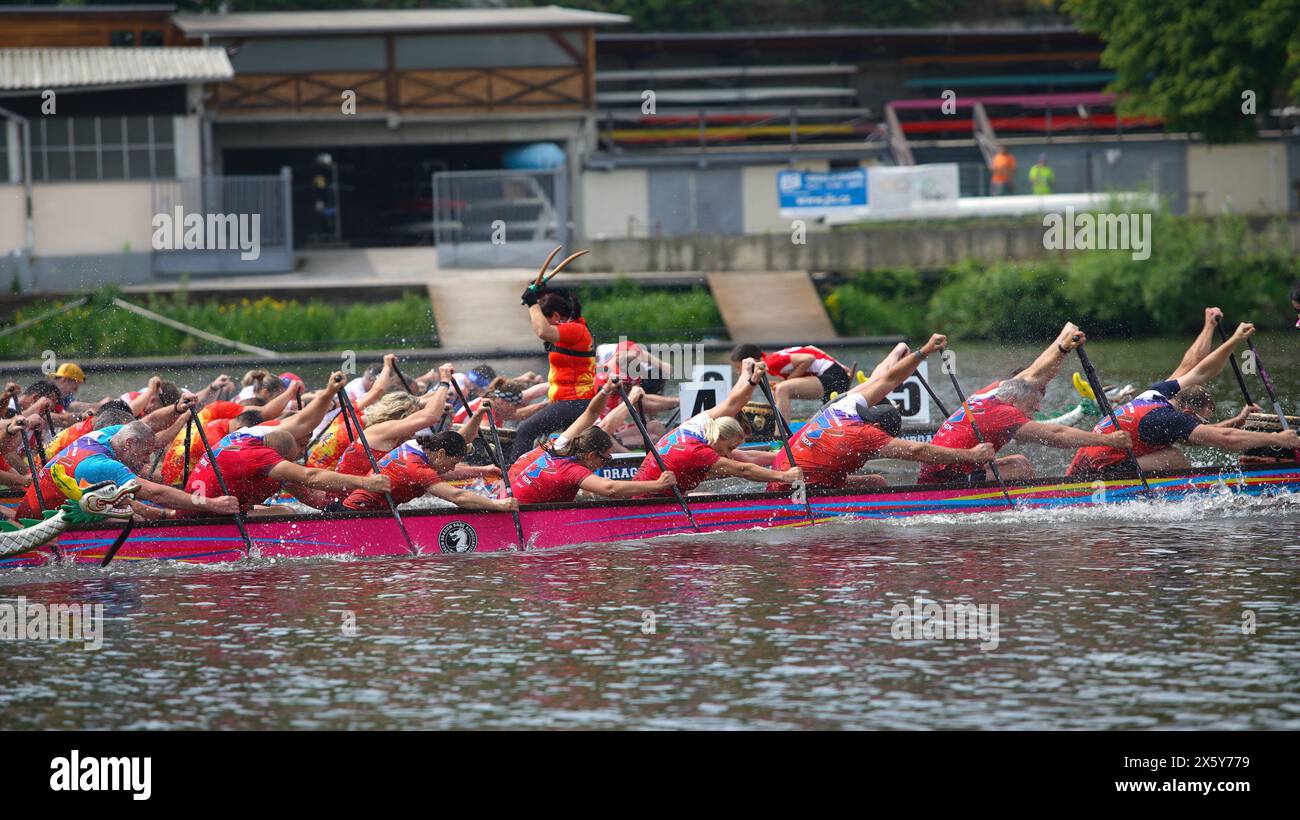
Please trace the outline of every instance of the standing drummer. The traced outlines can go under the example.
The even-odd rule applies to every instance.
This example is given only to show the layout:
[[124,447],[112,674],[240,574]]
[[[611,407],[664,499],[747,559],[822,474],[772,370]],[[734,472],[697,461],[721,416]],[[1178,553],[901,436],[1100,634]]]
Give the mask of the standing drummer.
[[581,315],[581,305],[576,295],[557,290],[540,290],[530,287],[523,294],[522,301],[527,306],[533,331],[544,344],[549,366],[546,405],[518,426],[507,467],[535,447],[539,438],[565,430],[579,418],[596,392],[596,352],[592,335]]

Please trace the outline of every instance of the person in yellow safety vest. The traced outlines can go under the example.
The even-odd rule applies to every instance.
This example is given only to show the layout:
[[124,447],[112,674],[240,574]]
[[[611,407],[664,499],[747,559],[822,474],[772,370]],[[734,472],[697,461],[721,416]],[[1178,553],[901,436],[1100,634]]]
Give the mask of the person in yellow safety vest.
[[1054,172],[1047,162],[1047,154],[1039,154],[1037,163],[1030,168],[1029,179],[1034,195],[1051,195],[1054,182]]
[[991,194],[995,196],[1013,193],[1013,182],[1016,165],[1016,161],[1013,155],[1003,146],[999,146],[997,152],[990,162],[991,180]]

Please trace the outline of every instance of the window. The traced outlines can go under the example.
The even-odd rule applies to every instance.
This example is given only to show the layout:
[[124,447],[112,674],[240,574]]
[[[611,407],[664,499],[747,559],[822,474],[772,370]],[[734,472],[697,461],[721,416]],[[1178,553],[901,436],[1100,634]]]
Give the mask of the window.
[[68,181],[167,178],[175,175],[175,152],[172,117],[164,115],[139,115],[102,117],[46,117],[33,121],[32,138],[33,179],[37,181]]
[[158,30],[143,30],[141,33],[140,45],[147,47],[159,47],[164,45],[163,38],[163,32]]
[[130,30],[119,30],[110,32],[110,47],[133,47],[135,44],[135,33]]

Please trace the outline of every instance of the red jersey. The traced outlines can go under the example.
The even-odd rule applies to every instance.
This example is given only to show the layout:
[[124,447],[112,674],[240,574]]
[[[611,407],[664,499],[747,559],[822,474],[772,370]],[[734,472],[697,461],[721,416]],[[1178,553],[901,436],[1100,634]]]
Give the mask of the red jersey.
[[[656,450],[661,457],[667,470],[674,473],[680,492],[687,493],[704,481],[709,471],[721,457],[708,443],[703,431],[708,419],[707,414],[701,413],[663,436],[656,444]],[[640,481],[655,481],[663,474],[652,454],[648,453],[633,480]],[[671,489],[658,494],[671,495]]]
[[[468,411],[463,406],[453,415],[452,424],[463,424],[467,423],[471,415],[479,409],[483,400],[483,396],[470,401]],[[494,411],[492,414],[493,422],[500,426],[501,420],[497,418]]]
[[[970,449],[981,443],[971,423],[971,417],[966,411],[969,406],[985,442],[992,444],[996,452],[1010,442],[1018,429],[1031,420],[1013,405],[997,400],[995,394],[1002,381],[998,381],[969,396],[967,402],[945,421],[932,440],[933,445],[955,449]],[[918,473],[918,483],[931,483],[951,481],[962,476],[985,472],[987,465],[967,463],[941,464],[925,463]]]
[[[268,475],[270,471],[284,459],[279,453],[265,444],[263,437],[267,431],[266,426],[257,426],[232,433],[220,440],[213,448],[219,468],[231,495],[239,499],[241,511],[246,511],[277,493],[281,482]],[[195,465],[186,488],[187,492],[213,497],[221,496],[221,489],[209,457],[204,453]]]
[[[248,408],[230,401],[217,401],[199,411],[198,416],[210,443],[218,442],[228,434],[231,421]],[[179,485],[184,475],[184,445],[186,429],[182,426],[162,462],[161,473],[164,482],[173,485]],[[191,429],[189,463],[193,466],[204,452],[202,441],[198,435]]]
[[769,372],[784,378],[788,378],[795,368],[791,358],[795,354],[808,354],[814,356],[814,360],[808,369],[807,374],[816,375],[823,373],[832,366],[842,366],[829,354],[814,346],[797,346],[782,349],[774,353],[763,355],[763,360],[766,364]]
[[[1146,416],[1154,411],[1167,410],[1178,412],[1161,392],[1151,389],[1140,394],[1127,404],[1114,409],[1121,430],[1130,434],[1133,444],[1132,449],[1135,458],[1167,448],[1171,443],[1151,443],[1141,437],[1141,423]],[[1099,471],[1128,460],[1127,450],[1102,446],[1089,446],[1078,449],[1066,475],[1090,471]],[[1104,416],[1093,428],[1093,432],[1107,434],[1116,431],[1108,416]]]
[[[789,443],[796,464],[803,469],[807,486],[815,488],[842,488],[847,476],[857,471],[880,450],[894,440],[892,436],[875,425],[863,422],[857,411],[858,404],[866,400],[859,394],[850,394],[837,399],[808,421]],[[772,470],[783,471],[791,467],[783,447],[772,466]],[[784,491],[790,489],[788,484],[773,482],[768,485],[768,491]]]
[[[361,476],[367,475],[372,472],[369,460],[360,442],[356,441],[349,445],[333,470],[341,474]],[[377,463],[389,454],[390,450],[380,450],[371,448]]]
[[[628,354],[635,354],[639,347],[638,343],[630,340],[620,342],[610,351],[599,357],[594,385],[597,391],[602,390],[612,374],[619,376],[622,383],[628,390],[643,383],[640,375],[632,377],[624,373],[619,359],[626,358]],[[601,414],[602,419],[622,404],[621,396],[616,393],[610,396]]]
[[[399,505],[424,495],[430,487],[442,481],[441,476],[431,467],[425,452],[412,438],[389,452],[381,459],[377,459],[381,474],[389,477],[392,483],[391,494],[395,503]],[[345,507],[355,510],[379,510],[388,508],[384,494],[358,489],[349,493],[342,503]]]
[[549,366],[548,379],[549,384],[548,401],[553,402],[591,398],[595,392],[595,359],[592,336],[583,318],[556,325],[559,336],[557,341],[546,345]]
[[525,454],[510,467],[509,475],[514,496],[520,503],[570,502],[576,498],[581,482],[591,475],[592,471],[579,463],[573,458],[555,456],[538,447]]
[[[335,472],[346,475],[363,476],[369,475],[373,472],[368,458],[364,449],[359,441],[354,441],[344,452],[334,469]],[[353,491],[349,490],[328,490],[324,492],[330,500],[342,501]],[[377,463],[392,451],[383,450],[372,450]]]

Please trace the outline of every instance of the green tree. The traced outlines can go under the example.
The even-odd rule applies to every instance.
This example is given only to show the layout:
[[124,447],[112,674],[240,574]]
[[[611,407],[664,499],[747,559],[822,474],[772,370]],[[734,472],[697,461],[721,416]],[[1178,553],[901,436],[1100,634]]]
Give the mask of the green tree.
[[1066,0],[1065,9],[1083,30],[1099,35],[1105,44],[1101,62],[1118,74],[1110,89],[1121,95],[1120,113],[1163,118],[1169,129],[1200,132],[1208,142],[1230,142],[1253,138],[1256,133],[1255,117],[1243,112],[1245,92],[1252,92],[1258,112],[1265,112],[1276,95],[1300,96],[1300,0]]

